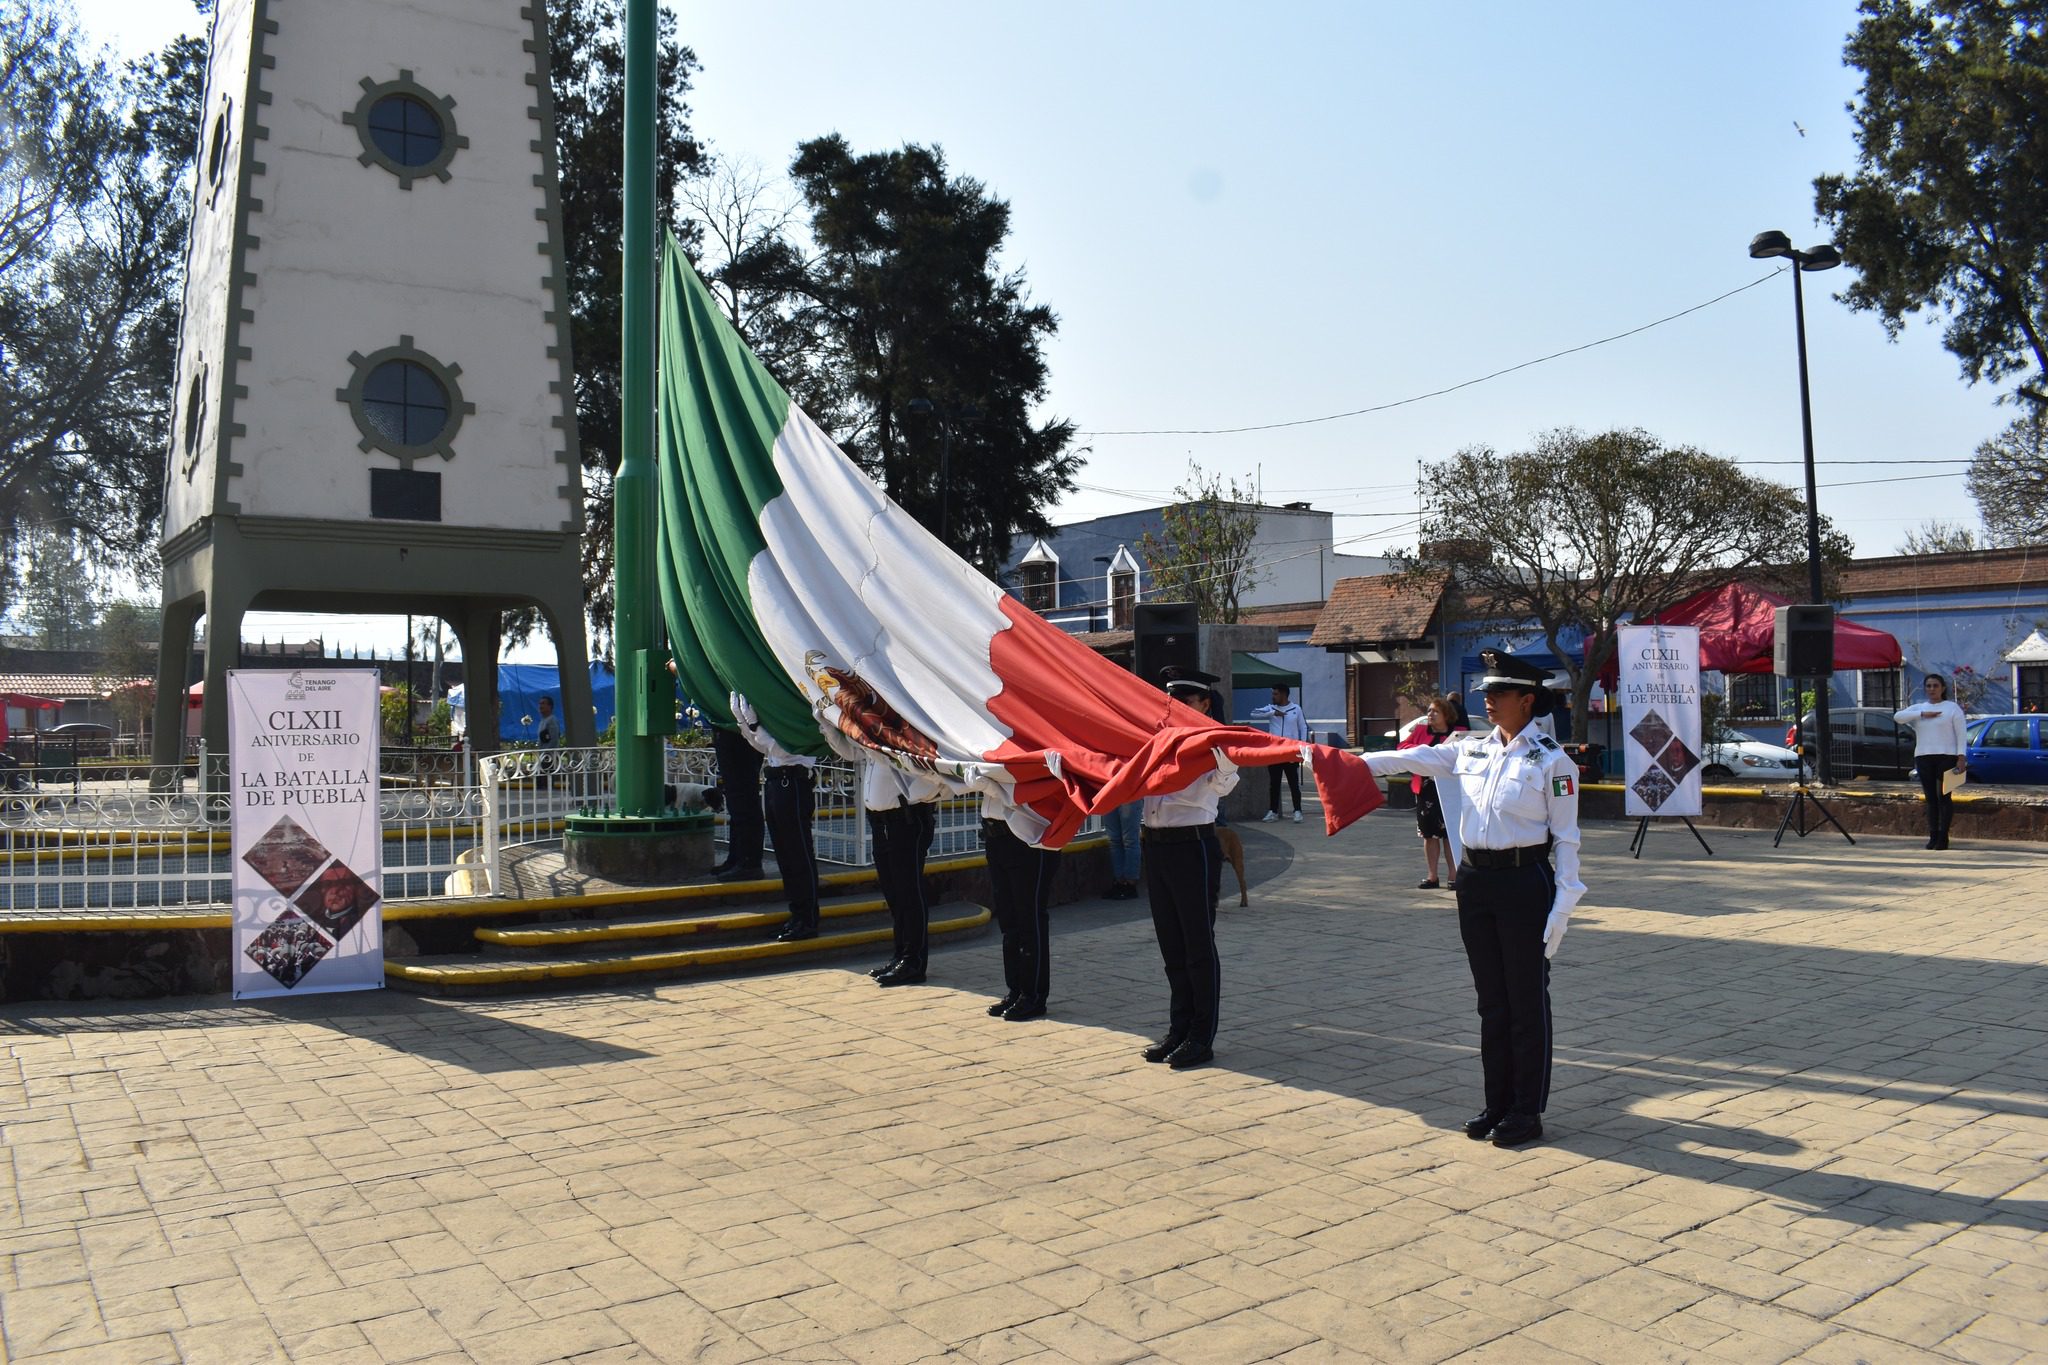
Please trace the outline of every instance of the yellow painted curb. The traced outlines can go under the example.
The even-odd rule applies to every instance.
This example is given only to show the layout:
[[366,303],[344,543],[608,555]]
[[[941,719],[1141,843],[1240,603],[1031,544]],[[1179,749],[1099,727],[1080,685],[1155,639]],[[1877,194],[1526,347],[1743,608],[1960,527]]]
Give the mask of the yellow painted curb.
[[[507,947],[552,947],[766,927],[786,922],[789,912],[780,908],[649,920],[620,921],[596,925],[544,926],[505,929],[481,926],[474,935],[480,941]],[[820,905],[820,918],[856,917],[887,909],[886,901],[878,898]]]
[[[418,984],[468,987],[539,982],[673,970],[795,957],[886,941],[893,935],[888,927],[791,942],[773,942],[657,952],[610,959],[578,959],[543,962],[422,965],[403,961],[386,962],[386,977]],[[973,906],[974,914],[930,923],[929,932],[934,935],[959,932],[987,925],[992,917],[987,909]]]

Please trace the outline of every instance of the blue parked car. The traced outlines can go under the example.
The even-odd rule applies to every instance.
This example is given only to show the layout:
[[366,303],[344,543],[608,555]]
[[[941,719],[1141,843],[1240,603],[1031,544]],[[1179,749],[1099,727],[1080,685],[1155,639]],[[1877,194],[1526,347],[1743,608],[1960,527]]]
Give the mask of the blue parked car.
[[2048,722],[2048,717],[2033,715],[2006,715],[1970,719],[1968,726],[1968,770],[1970,783],[2005,784],[2048,784]]

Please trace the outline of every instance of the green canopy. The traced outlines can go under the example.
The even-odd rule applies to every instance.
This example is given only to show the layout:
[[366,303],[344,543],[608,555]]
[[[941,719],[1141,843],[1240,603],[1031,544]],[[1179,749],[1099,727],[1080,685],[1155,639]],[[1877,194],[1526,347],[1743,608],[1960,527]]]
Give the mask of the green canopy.
[[1232,653],[1231,686],[1238,689],[1269,688],[1283,686],[1293,689],[1301,687],[1303,677],[1299,672],[1286,669],[1261,659],[1250,653],[1240,651]]

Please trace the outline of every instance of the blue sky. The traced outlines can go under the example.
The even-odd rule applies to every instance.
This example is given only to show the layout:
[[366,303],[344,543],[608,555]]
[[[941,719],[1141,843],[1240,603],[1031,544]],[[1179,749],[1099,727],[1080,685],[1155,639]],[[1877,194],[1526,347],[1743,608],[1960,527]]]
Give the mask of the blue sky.
[[[692,98],[694,128],[719,153],[780,171],[798,140],[836,129],[860,150],[932,142],[1014,208],[1009,261],[1061,318],[1047,409],[1090,432],[1247,426],[1308,418],[1404,399],[1649,323],[1765,276],[1744,250],[1754,232],[1783,227],[1802,246],[1824,239],[1812,216],[1812,177],[1855,164],[1848,103],[1857,79],[1840,61],[1854,3],[1313,4],[1105,3],[831,5],[807,2],[675,6],[704,67]],[[1054,516],[1060,522],[1159,500],[1189,464],[1259,479],[1268,501],[1304,499],[1339,513],[1338,533],[1366,552],[1412,537],[1417,463],[1478,443],[1509,449],[1552,426],[1639,426],[1797,484],[1800,443],[1790,284],[1784,276],[1654,330],[1419,403],[1346,420],[1229,436],[1090,436],[1085,485]],[[1806,277],[1820,506],[1869,554],[1883,554],[1928,516],[1976,522],[1961,465],[1832,463],[1964,458],[2013,416],[1988,388],[1969,389],[1925,320],[1892,344],[1877,321],[1832,301],[1848,270]],[[77,0],[88,29],[132,52],[180,28],[180,0]]]

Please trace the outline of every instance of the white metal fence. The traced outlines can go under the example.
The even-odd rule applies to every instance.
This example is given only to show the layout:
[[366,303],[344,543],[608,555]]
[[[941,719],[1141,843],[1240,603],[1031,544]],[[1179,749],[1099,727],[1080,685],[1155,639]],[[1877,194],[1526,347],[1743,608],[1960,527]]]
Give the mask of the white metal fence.
[[[227,906],[231,889],[228,776],[225,756],[203,754],[168,768],[116,759],[0,771],[0,915],[80,909],[110,911]],[[449,894],[449,876],[459,870],[471,895],[501,894],[504,850],[510,845],[558,841],[567,815],[609,806],[615,798],[615,752],[610,748],[507,751],[478,759],[464,751],[392,749],[381,755],[379,799],[383,830],[383,892],[390,899],[420,899]],[[837,760],[818,764],[815,833],[819,861],[852,868],[872,864],[872,847],[854,767]],[[932,857],[954,857],[980,850],[979,802],[971,797],[941,802]],[[670,748],[664,780],[677,785],[715,781],[715,761],[709,748]]]

